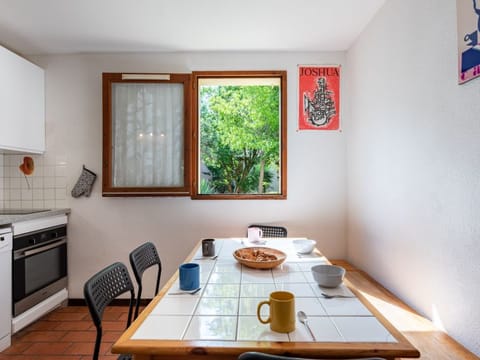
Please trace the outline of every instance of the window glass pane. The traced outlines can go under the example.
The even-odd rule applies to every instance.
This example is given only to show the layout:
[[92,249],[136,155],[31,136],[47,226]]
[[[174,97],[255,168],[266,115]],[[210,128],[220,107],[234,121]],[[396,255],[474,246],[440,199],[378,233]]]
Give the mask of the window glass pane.
[[274,77],[261,77],[225,78],[201,78],[198,82],[199,139],[198,194],[202,195],[213,194],[236,194],[275,195],[281,193],[281,84],[281,79]]
[[150,84],[144,83],[113,83],[112,88],[112,155],[113,159],[112,176],[112,182],[114,187],[179,187],[184,185],[184,93],[183,84],[175,83]]

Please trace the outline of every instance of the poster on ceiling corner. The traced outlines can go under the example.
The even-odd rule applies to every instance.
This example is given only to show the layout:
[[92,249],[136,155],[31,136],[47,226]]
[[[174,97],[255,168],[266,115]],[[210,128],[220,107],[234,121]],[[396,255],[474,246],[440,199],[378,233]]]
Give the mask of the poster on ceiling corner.
[[480,0],[457,0],[457,32],[458,54],[458,81],[460,85],[479,76],[480,76],[480,45],[479,41],[480,33]]
[[340,65],[323,66],[305,65],[298,65],[298,87],[299,91],[298,106],[299,111],[298,130],[340,130],[340,119],[339,115],[340,109]]

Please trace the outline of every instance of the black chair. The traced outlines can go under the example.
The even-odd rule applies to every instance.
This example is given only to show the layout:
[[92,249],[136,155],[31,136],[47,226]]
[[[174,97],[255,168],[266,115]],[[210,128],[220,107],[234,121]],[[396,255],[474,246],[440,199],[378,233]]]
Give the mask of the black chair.
[[152,266],[157,265],[158,267],[155,291],[154,295],[158,295],[162,267],[161,266],[161,261],[159,257],[155,246],[151,242],[147,242],[133,250],[129,255],[130,263],[134,273],[134,275],[138,285],[138,291],[135,310],[134,319],[136,319],[138,315],[142,292],[143,289],[142,284],[142,279],[144,271]]
[[[257,352],[246,352],[239,355],[238,360],[321,360],[319,359],[310,359],[294,357],[291,357],[279,355],[274,355],[265,353]],[[348,359],[351,360],[385,360],[384,358],[374,357],[369,357],[367,358],[362,358]]]
[[[130,299],[127,324],[126,328],[131,324],[134,299],[134,288],[128,272],[127,268],[124,264],[117,262],[105,268],[96,274],[87,281],[84,286],[84,296],[93,321],[97,331],[94,351],[92,359],[97,360],[99,355],[99,351],[102,337],[102,319],[105,308],[116,298],[123,293],[130,292]],[[120,360],[130,360],[132,355],[122,355],[117,358]]]
[[255,227],[260,228],[262,231],[262,237],[265,238],[287,237],[287,230],[285,227],[281,226],[262,225],[256,224],[252,224],[248,226],[248,228]]

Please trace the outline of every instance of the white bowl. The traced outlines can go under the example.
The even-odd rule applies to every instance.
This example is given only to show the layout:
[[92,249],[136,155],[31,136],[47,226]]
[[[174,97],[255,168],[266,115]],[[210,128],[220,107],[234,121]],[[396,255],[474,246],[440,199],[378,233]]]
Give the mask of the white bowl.
[[323,264],[319,265],[311,267],[312,274],[315,280],[320,286],[324,287],[333,288],[338,286],[342,283],[346,272],[344,268],[336,265],[330,265]]
[[316,241],[315,240],[305,239],[300,239],[296,240],[293,240],[293,244],[297,253],[304,254],[308,254],[312,252],[315,247],[316,243]]

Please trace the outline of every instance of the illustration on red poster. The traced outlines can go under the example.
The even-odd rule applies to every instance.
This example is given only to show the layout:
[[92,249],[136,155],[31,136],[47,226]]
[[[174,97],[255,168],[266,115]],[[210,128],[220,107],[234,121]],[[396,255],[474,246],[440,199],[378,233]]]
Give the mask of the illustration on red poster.
[[298,79],[299,83],[299,117],[298,130],[338,130],[340,126],[339,116],[340,104],[340,66],[299,66],[299,75]]

